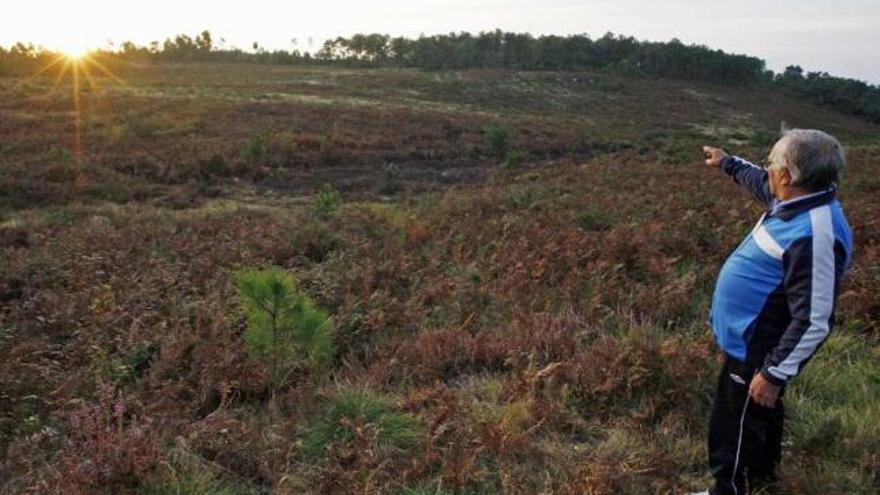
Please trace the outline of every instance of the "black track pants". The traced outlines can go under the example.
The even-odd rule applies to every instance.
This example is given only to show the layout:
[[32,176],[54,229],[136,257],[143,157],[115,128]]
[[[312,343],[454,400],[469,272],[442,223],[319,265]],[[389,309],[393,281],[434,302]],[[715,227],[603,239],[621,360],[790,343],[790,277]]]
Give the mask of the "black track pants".
[[[709,464],[716,481],[711,491],[712,495],[746,495],[746,481],[752,490],[775,482],[775,470],[780,460],[784,413],[782,401],[778,400],[775,408],[766,408],[755,403],[748,395],[749,382],[757,369],[727,356],[720,375],[710,421],[709,436]],[[780,400],[784,392],[784,387],[780,392]]]

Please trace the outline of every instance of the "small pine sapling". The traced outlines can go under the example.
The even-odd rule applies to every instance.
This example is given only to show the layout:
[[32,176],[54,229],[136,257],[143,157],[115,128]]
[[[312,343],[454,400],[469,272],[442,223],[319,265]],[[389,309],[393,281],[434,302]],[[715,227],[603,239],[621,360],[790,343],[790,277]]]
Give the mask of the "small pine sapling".
[[315,367],[327,362],[334,356],[333,332],[331,319],[327,313],[314,305],[308,296],[298,289],[293,278],[281,268],[274,267],[261,270],[242,270],[237,275],[237,284],[240,300],[248,320],[248,327],[244,334],[244,342],[249,354],[254,358],[262,361],[268,366],[270,392],[273,402],[278,391],[288,384],[294,372],[299,369]]

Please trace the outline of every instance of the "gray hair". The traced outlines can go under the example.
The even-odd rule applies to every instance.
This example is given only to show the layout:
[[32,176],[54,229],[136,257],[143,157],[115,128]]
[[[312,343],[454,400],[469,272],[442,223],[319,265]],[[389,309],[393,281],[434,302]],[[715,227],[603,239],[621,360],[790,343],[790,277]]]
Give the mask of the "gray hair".
[[789,171],[793,181],[792,185],[805,188],[810,191],[818,191],[837,184],[846,162],[843,148],[837,139],[823,131],[811,129],[792,129],[784,131],[782,138],[777,141],[770,153],[771,166],[776,169],[785,169]]

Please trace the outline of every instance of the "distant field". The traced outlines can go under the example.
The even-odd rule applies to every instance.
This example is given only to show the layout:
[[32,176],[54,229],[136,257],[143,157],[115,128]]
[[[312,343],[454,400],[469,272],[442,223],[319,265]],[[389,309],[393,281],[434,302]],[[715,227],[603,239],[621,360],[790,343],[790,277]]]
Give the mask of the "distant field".
[[[766,90],[580,72],[362,70],[258,65],[183,64],[120,68],[115,79],[91,73],[76,102],[70,80],[0,78],[0,370],[0,493],[248,494],[253,493],[567,493],[612,494],[679,493],[706,485],[705,430],[718,364],[705,317],[716,271],[761,211],[724,176],[701,165],[699,144],[716,144],[757,161],[764,159],[781,126],[817,127],[835,134],[847,148],[849,163],[840,194],[855,232],[856,257],[842,294],[836,333],[787,394],[790,417],[782,493],[802,494],[875,493],[880,487],[880,202],[880,127]],[[234,286],[236,269],[282,266],[314,302],[332,315],[336,353],[330,365],[300,369],[272,401],[266,366],[246,352],[243,335],[248,325]]]
[[[345,192],[369,193],[389,187],[412,191],[435,190],[442,184],[480,182],[499,161],[485,146],[481,131],[488,124],[502,124],[513,132],[511,148],[521,152],[527,164],[583,160],[611,151],[632,150],[642,154],[662,152],[666,162],[693,163],[695,144],[708,139],[760,149],[776,134],[781,119],[792,125],[817,123],[846,137],[862,139],[876,132],[876,127],[772,93],[679,82],[621,78],[599,74],[477,71],[436,72],[200,64],[120,69],[119,80],[94,76],[94,84],[82,81],[82,156],[86,198],[119,202],[193,196],[191,188],[208,186],[215,195],[238,187],[241,179],[260,190],[299,195],[329,181]],[[53,91],[53,78],[46,76],[28,80],[0,79],[0,146],[4,169],[2,206],[15,208],[66,202],[68,193],[64,179],[75,149],[72,93],[69,78]],[[266,140],[265,153],[244,160],[241,150],[262,137]]]

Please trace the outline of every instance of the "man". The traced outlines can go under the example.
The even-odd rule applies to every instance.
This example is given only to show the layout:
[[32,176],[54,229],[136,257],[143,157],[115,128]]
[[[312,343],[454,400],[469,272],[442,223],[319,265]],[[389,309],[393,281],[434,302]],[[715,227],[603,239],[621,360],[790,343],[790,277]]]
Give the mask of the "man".
[[771,150],[766,167],[759,167],[716,147],[704,146],[707,166],[720,168],[768,208],[751,232],[727,259],[719,274],[710,312],[710,322],[717,342],[725,354],[710,421],[709,442],[709,464],[716,483],[705,495],[741,495],[775,483],[775,469],[780,461],[784,411],[781,399],[787,383],[798,374],[826,339],[832,327],[840,281],[851,260],[851,231],[836,195],[836,186],[845,161],[843,150],[837,139],[821,131],[797,129],[787,131]]

